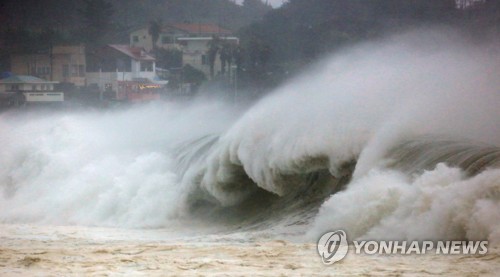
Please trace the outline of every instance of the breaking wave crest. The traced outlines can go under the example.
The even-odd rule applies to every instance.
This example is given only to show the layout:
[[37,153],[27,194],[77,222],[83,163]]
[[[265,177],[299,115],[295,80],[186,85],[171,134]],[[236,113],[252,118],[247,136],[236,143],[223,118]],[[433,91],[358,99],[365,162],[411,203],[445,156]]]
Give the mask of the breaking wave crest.
[[347,229],[352,238],[373,239],[424,240],[453,239],[482,240],[487,239],[494,243],[500,243],[500,180],[500,147],[424,138],[403,143],[391,150],[386,158],[386,166],[372,169],[365,175],[352,181],[346,190],[332,196],[323,204],[307,235],[312,238],[330,229]]
[[0,115],[1,158],[0,183],[1,188],[0,221],[135,227],[164,227],[179,223],[186,218],[223,226],[227,232],[268,230],[273,235],[299,235],[315,241],[322,232],[339,228],[345,229],[351,238],[439,239],[443,238],[500,240],[500,129],[498,125],[500,96],[499,55],[488,47],[468,44],[447,32],[416,32],[356,47],[325,60],[247,109],[223,103],[163,104],[140,106],[120,111],[60,114]]

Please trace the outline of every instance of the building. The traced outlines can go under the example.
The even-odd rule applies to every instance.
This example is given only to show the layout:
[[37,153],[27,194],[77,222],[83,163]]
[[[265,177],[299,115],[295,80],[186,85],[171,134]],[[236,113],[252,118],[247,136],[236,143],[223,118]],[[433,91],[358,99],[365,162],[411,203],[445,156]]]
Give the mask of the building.
[[73,45],[69,46],[59,45],[53,47],[48,53],[38,54],[17,54],[11,56],[11,72],[20,75],[29,75],[44,79],[61,83],[71,83],[79,87],[87,85],[85,75],[86,70],[85,47],[82,45]]
[[150,101],[155,100],[159,100],[161,96],[162,85],[151,82],[148,80],[144,80],[138,79],[134,81],[118,81],[118,89],[116,95],[116,100],[132,102]]
[[[210,37],[214,35],[221,36],[229,36],[233,33],[231,31],[214,24],[190,23],[176,23],[174,24],[169,24],[162,26],[158,41],[156,43],[156,47],[168,49],[174,48],[179,49],[178,38],[193,37]],[[130,37],[130,45],[133,47],[140,47],[149,52],[153,49],[152,38],[149,32],[149,27],[145,26],[137,29],[131,32]]]
[[108,45],[87,54],[87,84],[96,86],[112,99],[123,100],[122,95],[128,95],[133,91],[139,93],[142,91],[135,88],[143,88],[147,87],[149,89],[143,91],[149,93],[151,88],[161,89],[168,81],[160,81],[155,72],[156,67],[154,58],[150,55],[142,48],[125,45]]
[[26,75],[30,75],[45,79],[50,80],[51,76],[51,62],[49,54],[15,54],[11,56],[11,71],[13,74]]
[[18,106],[25,103],[31,104],[34,103],[45,103],[64,102],[64,93],[60,92],[54,91],[54,85],[58,83],[54,81],[47,81],[33,76],[21,75],[14,75],[0,80],[0,101],[3,106]]
[[[208,60],[208,56],[207,52],[209,47],[209,45],[214,38],[212,37],[185,37],[177,39],[182,46],[183,56],[183,66],[188,64],[201,71],[208,77],[210,76],[210,66]],[[239,45],[239,39],[236,37],[230,37],[219,37],[221,42],[230,44],[235,45]],[[220,50],[215,59],[214,64],[214,70],[216,75],[220,71],[221,65],[220,54]]]
[[57,81],[61,83],[71,83],[77,86],[81,87],[86,85],[86,63],[85,48],[82,44],[77,46],[54,46],[52,51],[54,60],[53,65],[53,76],[52,80]]
[[[176,38],[188,35],[187,33],[181,30],[174,28],[168,25],[162,27],[158,40],[156,43],[156,48],[173,49],[180,49],[179,45],[176,44]],[[143,27],[133,31],[130,35],[130,46],[135,47],[139,47],[144,49],[150,53],[153,48],[152,38],[149,32],[149,27]]]
[[[214,24],[190,23],[192,24],[181,23],[176,24],[163,25],[158,40],[155,47],[167,49],[178,49],[182,51],[182,66],[189,65],[201,71],[208,77],[210,76],[210,67],[208,63],[207,53],[210,43],[214,37],[218,37],[223,41],[235,45],[239,45],[239,39],[233,36],[231,31]],[[130,45],[134,47],[143,47],[147,52],[153,49],[152,39],[147,26],[133,31],[130,35]],[[221,67],[220,56],[219,52],[216,57],[214,66],[216,76]]]

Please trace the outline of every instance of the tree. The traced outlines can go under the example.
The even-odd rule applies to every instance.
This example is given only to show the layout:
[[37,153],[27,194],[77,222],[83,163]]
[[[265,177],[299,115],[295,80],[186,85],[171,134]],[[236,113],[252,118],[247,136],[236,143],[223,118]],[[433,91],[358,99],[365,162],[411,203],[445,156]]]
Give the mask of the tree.
[[156,58],[156,63],[157,67],[163,68],[165,69],[178,68],[182,67],[182,51],[177,49],[167,49],[159,48],[157,49]]
[[233,51],[232,56],[235,64],[238,70],[240,70],[243,63],[244,57],[244,49],[240,46],[238,45],[232,48]]
[[219,37],[215,35],[213,35],[211,40],[207,43],[208,49],[207,51],[208,61],[210,69],[210,78],[213,79],[214,75],[214,69],[216,57],[218,52],[220,48],[221,41]]
[[197,85],[199,85],[206,80],[206,76],[205,75],[202,71],[198,70],[191,66],[191,65],[188,64],[184,66],[182,70],[183,78],[184,83],[193,83]]
[[225,40],[222,44],[220,51],[221,71],[222,74],[225,74],[226,70],[226,65],[229,69],[230,68],[232,63],[233,57],[233,45],[230,43],[226,41]]
[[500,33],[500,1],[496,0],[463,0],[458,2],[458,6],[461,15],[460,22],[463,27],[464,28],[472,31],[474,35],[480,35],[489,34],[494,37],[499,37]]
[[250,21],[257,20],[259,19],[268,12],[272,10],[272,6],[268,5],[268,4],[263,2],[260,0],[244,0],[242,3],[242,9],[244,14],[248,19]]
[[157,49],[157,45],[156,45],[159,38],[161,32],[162,26],[161,20],[152,20],[149,25],[148,32],[151,36],[152,42],[152,49],[155,56],[156,58]]
[[112,27],[112,16],[114,12],[112,4],[107,2],[104,0],[84,0],[84,8],[79,12],[83,17],[85,27],[82,33],[85,35],[86,42],[92,45],[98,45],[102,43],[107,34],[111,31]]

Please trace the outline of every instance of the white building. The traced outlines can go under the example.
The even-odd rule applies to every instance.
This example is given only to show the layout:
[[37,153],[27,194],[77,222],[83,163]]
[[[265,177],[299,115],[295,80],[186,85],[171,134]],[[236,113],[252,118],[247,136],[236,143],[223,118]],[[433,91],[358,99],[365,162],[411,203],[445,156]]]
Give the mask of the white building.
[[160,81],[155,72],[156,68],[155,59],[142,48],[125,45],[108,45],[87,55],[87,85],[97,85],[101,91],[118,91],[118,81],[132,81],[143,80],[150,83],[166,84],[166,81]]
[[36,77],[24,75],[14,75],[0,80],[0,101],[2,104],[13,105],[17,106],[25,102],[29,103],[50,102],[60,102],[64,101],[64,93],[55,91],[53,86],[59,82],[47,81]]
[[[169,24],[162,26],[158,41],[156,43],[156,47],[167,49],[178,49],[182,51],[182,66],[189,65],[205,73],[206,77],[210,77],[210,68],[208,63],[207,54],[209,47],[209,43],[215,35],[229,43],[238,45],[239,41],[237,37],[231,36],[232,32],[215,24],[197,23],[181,23],[177,24]],[[133,47],[140,47],[150,52],[153,48],[152,39],[147,26],[133,31],[130,35],[130,45]],[[220,56],[217,53],[214,66],[216,76],[221,67]]]
[[[214,24],[200,23],[176,23],[172,24],[162,25],[158,40],[155,47],[169,49],[173,48],[178,49],[182,46],[178,42],[178,38],[193,37],[210,37],[214,35],[219,36],[228,36],[232,34],[231,31]],[[149,52],[153,49],[152,37],[149,33],[149,26],[145,26],[135,30],[130,33],[130,46],[143,48]]]
[[[179,43],[183,46],[183,65],[190,65],[197,69],[201,70],[208,78],[210,75],[210,66],[208,62],[208,57],[207,53],[210,43],[213,39],[213,37],[185,37],[183,38],[178,38]],[[220,40],[234,45],[238,45],[240,40],[236,37],[219,37]],[[220,55],[217,53],[214,64],[214,69],[216,75],[221,67]]]

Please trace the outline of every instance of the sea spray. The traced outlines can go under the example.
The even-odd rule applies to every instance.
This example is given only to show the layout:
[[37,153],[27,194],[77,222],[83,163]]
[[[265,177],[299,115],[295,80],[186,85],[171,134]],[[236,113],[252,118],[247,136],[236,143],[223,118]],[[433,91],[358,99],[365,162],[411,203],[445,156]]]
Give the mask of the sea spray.
[[[466,42],[448,30],[427,32],[416,31],[352,47],[327,58],[277,89],[247,110],[239,112],[228,103],[194,103],[188,107],[171,104],[137,106],[118,111],[19,115],[2,114],[0,183],[2,187],[0,218],[2,222],[20,222],[93,225],[127,227],[164,227],[176,216],[193,217],[213,223],[221,223],[230,232],[237,230],[267,230],[267,236],[305,233],[310,241],[326,230],[340,226],[357,238],[431,239],[490,239],[498,242],[498,154],[500,143],[498,76],[500,66],[498,53],[486,50],[492,48]],[[404,145],[429,145],[416,152],[443,153],[443,144],[433,144],[433,140],[465,145],[443,155],[407,154],[416,149]],[[470,157],[476,161],[471,172],[465,162],[456,162],[448,157]]]

